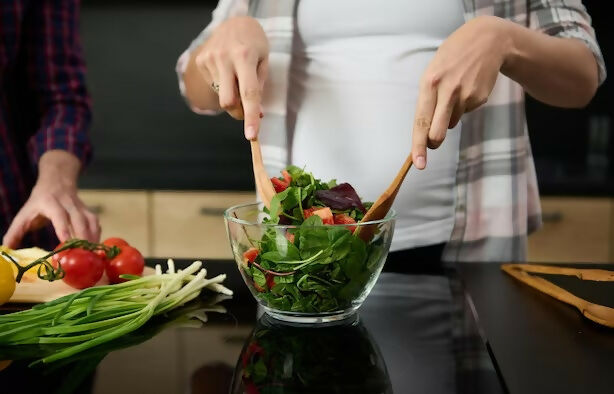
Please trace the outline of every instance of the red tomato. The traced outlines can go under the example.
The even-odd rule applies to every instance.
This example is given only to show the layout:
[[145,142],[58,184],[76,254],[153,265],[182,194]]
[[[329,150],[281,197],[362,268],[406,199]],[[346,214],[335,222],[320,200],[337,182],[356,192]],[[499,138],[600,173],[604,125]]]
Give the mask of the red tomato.
[[290,185],[292,178],[290,174],[289,174],[287,170],[282,170],[282,172],[281,172],[284,179],[287,184]]
[[256,248],[252,247],[245,252],[243,254],[244,259],[246,259],[250,263],[255,261],[259,253],[259,250]]
[[266,275],[265,273],[267,287],[270,289],[271,289],[275,286],[274,277],[272,274],[267,273]]
[[294,243],[295,238],[295,234],[287,232],[286,232],[285,236],[286,238],[290,243]]
[[333,214],[330,208],[326,207],[313,207],[304,210],[304,217],[307,218],[313,215],[317,215],[321,217],[323,224],[334,224]]
[[144,269],[145,262],[143,257],[137,249],[130,246],[126,246],[122,248],[121,253],[110,261],[106,269],[107,276],[109,279],[110,283],[117,283],[126,281],[118,276],[123,274],[141,275]]
[[59,253],[60,258],[52,261],[55,268],[60,264],[65,273],[63,281],[72,287],[82,289],[93,286],[101,279],[105,266],[104,260],[99,256],[93,252],[78,248],[67,250]]
[[270,179],[277,194],[283,191],[288,188],[289,184],[289,183],[286,182],[275,177],[274,177]]
[[[66,250],[55,254],[51,257],[53,266],[56,267],[57,267],[57,263],[60,259],[62,256],[66,255],[69,250]],[[65,242],[61,242],[54,250],[55,251],[59,249],[64,246]]]
[[[334,223],[337,224],[355,224],[356,222],[353,218],[346,214],[338,214],[334,215]],[[352,232],[356,229],[356,226],[346,226],[347,229]]]
[[121,238],[116,237],[112,237],[103,241],[103,244],[110,247],[115,246],[116,246],[121,250],[123,247],[130,246],[128,242]]

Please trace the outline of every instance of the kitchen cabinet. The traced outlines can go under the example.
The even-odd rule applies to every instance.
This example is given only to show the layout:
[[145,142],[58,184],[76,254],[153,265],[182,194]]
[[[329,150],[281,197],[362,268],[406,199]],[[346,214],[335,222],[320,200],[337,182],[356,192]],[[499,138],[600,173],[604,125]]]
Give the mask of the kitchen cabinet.
[[529,262],[610,262],[614,261],[613,253],[614,235],[613,225],[614,221],[614,200],[610,198],[546,197],[541,199],[543,215],[543,227],[529,237]]
[[152,240],[151,257],[164,257],[168,256],[217,259],[232,258],[223,217],[224,210],[233,205],[252,202],[256,200],[255,194],[251,192],[167,192],[157,191],[152,193],[151,203],[152,223]]
[[143,191],[90,190],[81,190],[79,195],[89,209],[98,215],[102,230],[102,239],[109,237],[120,237],[126,239],[146,256],[150,254],[150,245],[149,226],[150,220],[148,202],[149,197],[147,192]]

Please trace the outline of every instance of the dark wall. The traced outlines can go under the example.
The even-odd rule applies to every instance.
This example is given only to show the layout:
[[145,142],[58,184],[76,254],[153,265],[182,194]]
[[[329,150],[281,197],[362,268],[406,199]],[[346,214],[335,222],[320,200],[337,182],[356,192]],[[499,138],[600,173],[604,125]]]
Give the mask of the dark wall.
[[189,43],[210,20],[211,5],[159,3],[91,3],[86,2],[82,8],[81,30],[88,68],[88,82],[94,105],[94,120],[91,132],[96,156],[82,179],[83,187],[127,188],[252,189],[251,163],[249,147],[242,136],[240,123],[225,115],[211,117],[195,115],[189,110],[180,96],[174,69],[177,58]]
[[[528,123],[541,191],[546,194],[593,194],[598,195],[614,193],[614,138],[612,134],[614,93],[614,68],[609,67],[609,77],[599,89],[595,97],[587,107],[582,109],[564,109],[547,106],[527,97],[527,113]],[[590,14],[607,67],[611,65],[611,61],[614,56],[614,38],[610,12],[606,12],[607,3],[599,0],[583,0]]]

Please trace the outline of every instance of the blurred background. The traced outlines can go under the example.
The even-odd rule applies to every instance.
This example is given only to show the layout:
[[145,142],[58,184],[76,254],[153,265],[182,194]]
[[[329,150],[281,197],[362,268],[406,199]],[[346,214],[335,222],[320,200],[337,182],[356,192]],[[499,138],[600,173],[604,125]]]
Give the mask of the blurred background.
[[[111,234],[127,238],[147,256],[162,256],[221,258],[230,257],[222,216],[223,210],[231,205],[255,200],[249,147],[242,137],[241,124],[226,116],[205,117],[192,114],[179,95],[174,67],[178,56],[209,21],[211,12],[218,1],[146,1],[88,0],[83,2],[81,28],[88,70],[88,82],[94,105],[94,122],[91,132],[96,155],[81,180],[82,196],[88,205],[100,215],[104,236]],[[592,103],[583,110],[563,110],[545,106],[527,98],[527,115],[544,211],[544,228],[530,237],[530,261],[614,261],[614,139],[612,135],[612,81],[614,70],[610,70],[611,76],[600,89]],[[607,19],[606,2],[585,0],[608,66],[614,53],[612,27]]]

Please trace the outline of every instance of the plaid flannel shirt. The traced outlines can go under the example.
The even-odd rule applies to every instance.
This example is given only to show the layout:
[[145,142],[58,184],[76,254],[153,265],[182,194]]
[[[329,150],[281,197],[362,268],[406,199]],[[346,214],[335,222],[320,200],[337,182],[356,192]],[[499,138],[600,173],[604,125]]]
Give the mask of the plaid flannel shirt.
[[[16,214],[27,199],[37,176],[37,165],[42,154],[49,150],[58,149],[69,151],[85,162],[90,156],[91,148],[87,132],[91,117],[90,101],[85,84],[85,66],[83,61],[78,29],[79,0],[3,0],[0,5],[0,235],[4,234]],[[28,234],[22,242],[22,246],[32,245],[54,248],[58,242],[52,227],[48,226],[42,230]]]
[[[525,119],[523,89],[519,84],[500,74],[487,104],[463,116],[458,166],[455,189],[455,224],[443,258],[448,261],[524,261],[527,257],[527,235],[541,226],[541,214],[536,176]],[[180,57],[177,66],[181,90],[184,91],[181,75],[185,69],[190,52],[202,43],[216,26],[225,20],[234,16],[251,15],[259,20],[270,42],[269,71],[264,93],[263,104],[266,113],[261,128],[267,131],[260,136],[265,162],[270,173],[276,173],[288,163],[289,142],[287,137],[286,102],[288,91],[288,75],[291,58],[296,0],[221,0],[213,13],[212,21]],[[599,82],[604,81],[606,73],[603,59],[590,22],[590,18],[580,0],[458,0],[463,2],[466,20],[483,15],[497,16],[549,35],[581,40],[593,52],[599,68]]]

